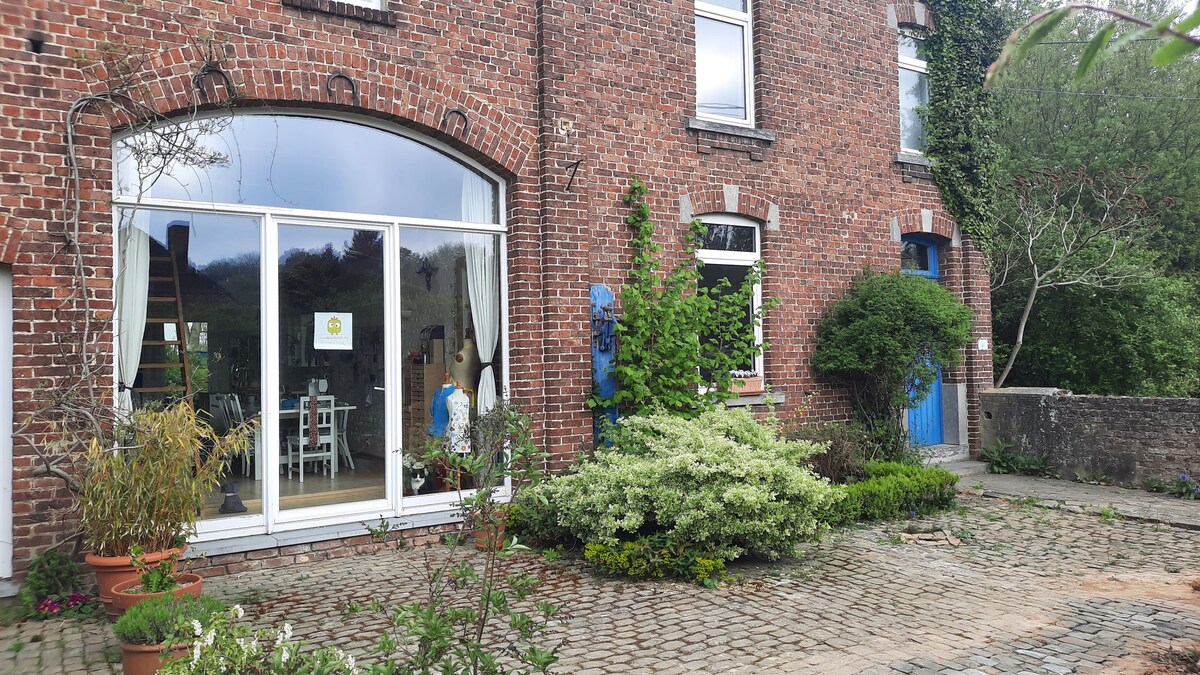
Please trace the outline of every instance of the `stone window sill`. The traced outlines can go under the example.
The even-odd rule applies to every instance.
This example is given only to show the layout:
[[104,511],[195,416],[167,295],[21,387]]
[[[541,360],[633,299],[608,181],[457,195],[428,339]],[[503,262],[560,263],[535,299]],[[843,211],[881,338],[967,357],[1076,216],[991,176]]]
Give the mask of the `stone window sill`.
[[724,134],[748,139],[752,139],[769,143],[777,139],[774,132],[761,129],[744,127],[694,118],[688,118],[686,122],[687,129],[697,131],[704,131]]
[[729,407],[740,407],[756,405],[761,405],[769,403],[776,404],[786,403],[784,394],[780,392],[768,392],[762,394],[738,396],[738,397],[725,401],[725,405]]
[[283,6],[353,19],[359,21],[393,27],[397,26],[397,19],[393,12],[381,9],[375,9],[336,0],[281,0]]
[[922,154],[905,151],[899,151],[894,156],[894,162],[904,164],[915,165],[925,167],[931,166],[931,162],[928,157]]

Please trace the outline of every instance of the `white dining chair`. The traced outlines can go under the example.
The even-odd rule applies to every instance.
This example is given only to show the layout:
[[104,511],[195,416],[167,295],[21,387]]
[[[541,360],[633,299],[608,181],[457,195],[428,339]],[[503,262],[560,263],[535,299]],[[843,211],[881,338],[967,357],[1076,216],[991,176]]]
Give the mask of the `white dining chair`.
[[[322,475],[328,473],[332,478],[336,476],[338,462],[337,457],[338,448],[337,417],[334,410],[335,400],[333,396],[301,396],[299,402],[298,435],[289,435],[286,440],[286,452],[283,463],[287,468],[289,481],[294,468],[299,472],[299,482],[303,483],[306,463],[319,464],[322,468]],[[316,430],[317,442],[315,446],[309,444],[311,430],[314,426]],[[315,415],[310,409],[310,398],[316,398],[316,408]]]

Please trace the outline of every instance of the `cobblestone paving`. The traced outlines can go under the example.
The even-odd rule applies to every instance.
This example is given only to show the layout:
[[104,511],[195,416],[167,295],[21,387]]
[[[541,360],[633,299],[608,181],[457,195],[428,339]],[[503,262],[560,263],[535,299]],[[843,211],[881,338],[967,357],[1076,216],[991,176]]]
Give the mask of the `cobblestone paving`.
[[[595,577],[573,565],[523,556],[518,565],[536,569],[546,582],[539,594],[562,606],[570,616],[543,636],[550,645],[561,642],[562,672],[596,675],[611,673],[1017,673],[1142,673],[1155,649],[1200,640],[1200,594],[1189,585],[1200,576],[1200,532],[1036,506],[1037,500],[1009,502],[964,495],[961,509],[927,521],[964,538],[961,547],[896,544],[902,523],[852,529],[811,548],[798,560],[735,567],[741,581],[713,590],[672,582],[634,583]],[[368,652],[380,628],[365,613],[343,621],[337,608],[345,601],[412,599],[419,588],[412,565],[421,561],[421,552],[360,556],[207,580],[206,591],[242,603],[263,624],[291,621],[300,637]],[[115,644],[104,625],[32,623],[0,630],[0,661],[5,672],[119,672],[104,661],[104,647]]]

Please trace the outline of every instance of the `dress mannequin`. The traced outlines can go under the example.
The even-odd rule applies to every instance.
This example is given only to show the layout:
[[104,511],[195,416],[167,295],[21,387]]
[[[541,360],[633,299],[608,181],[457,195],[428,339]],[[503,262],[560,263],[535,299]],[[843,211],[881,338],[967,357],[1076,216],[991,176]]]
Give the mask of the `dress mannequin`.
[[444,378],[444,384],[433,394],[430,406],[430,410],[432,417],[432,422],[428,430],[431,435],[438,437],[446,436],[446,429],[450,419],[450,414],[447,402],[451,395],[458,391],[450,379],[450,375],[446,374]]
[[447,435],[447,451],[465,454],[470,453],[470,437],[469,433],[470,419],[470,399],[461,388],[457,388],[446,398],[446,407],[449,420],[446,427]]
[[473,339],[465,337],[461,348],[447,364],[449,372],[455,382],[459,387],[474,390],[477,383],[481,367],[479,355]]

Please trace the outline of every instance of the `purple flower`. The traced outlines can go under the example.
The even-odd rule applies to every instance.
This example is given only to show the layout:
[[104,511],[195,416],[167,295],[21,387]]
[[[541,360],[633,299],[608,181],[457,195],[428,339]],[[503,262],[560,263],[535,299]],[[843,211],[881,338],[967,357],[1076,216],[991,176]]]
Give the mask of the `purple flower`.
[[1190,480],[1190,476],[1186,473],[1180,473],[1178,479],[1181,481],[1185,481],[1185,482]]
[[43,614],[56,615],[60,613],[62,609],[62,603],[56,599],[47,597],[38,604],[37,609],[38,612]]
[[89,595],[82,593],[72,593],[66,600],[66,605],[68,608],[72,608],[90,603],[91,599]]

